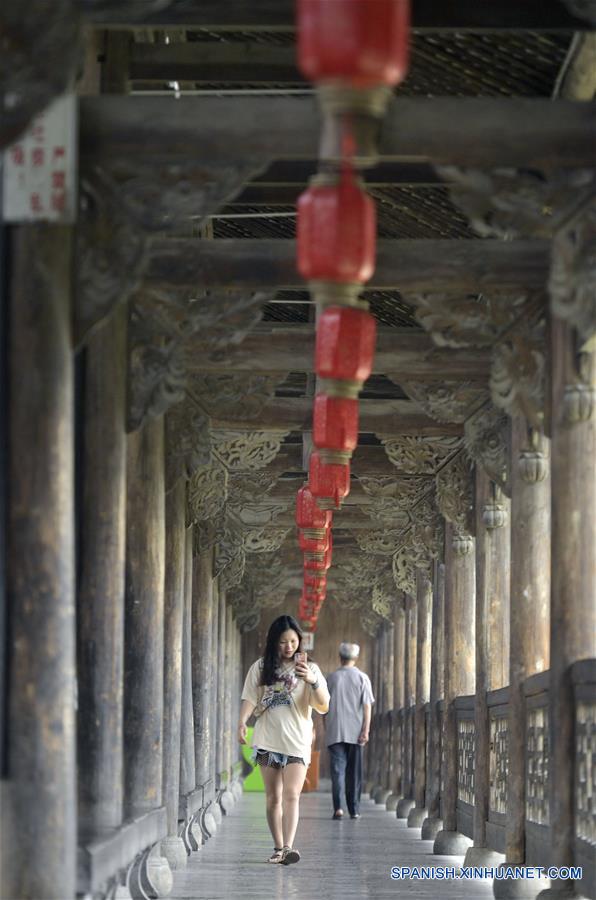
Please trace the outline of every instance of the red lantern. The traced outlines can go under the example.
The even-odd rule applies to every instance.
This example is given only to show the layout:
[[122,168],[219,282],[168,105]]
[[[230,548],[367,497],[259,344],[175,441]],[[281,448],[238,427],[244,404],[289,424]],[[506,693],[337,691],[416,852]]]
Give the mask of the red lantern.
[[306,601],[317,602],[322,602],[326,597],[326,587],[317,589],[310,587],[305,586],[303,591],[303,595]]
[[400,82],[406,73],[408,60],[409,0],[311,0],[298,0],[297,9],[298,49],[298,64],[305,77],[314,82],[338,82],[360,88],[381,85],[392,86]]
[[[309,282],[328,282],[356,286],[355,290],[348,290],[349,295],[344,302],[350,305],[357,303],[358,287],[369,279],[373,273],[375,264],[376,232],[376,214],[374,202],[357,182],[351,166],[344,164],[340,180],[329,176],[314,176],[309,187],[300,197],[297,206],[297,263],[300,274]],[[332,290],[327,302],[337,293]],[[325,296],[321,295],[318,299],[325,303]]]
[[307,530],[324,530],[330,527],[332,519],[332,512],[321,510],[317,505],[307,484],[298,490],[296,504],[296,523],[298,527]]
[[331,566],[332,558],[333,536],[331,529],[329,532],[329,545],[326,551],[322,552],[304,552],[304,570],[311,572],[327,572]]
[[309,483],[311,491],[319,506],[324,509],[339,508],[341,504],[350,491],[350,467],[349,462],[342,463],[326,462],[322,459],[318,450],[311,454],[309,470]]
[[326,585],[327,581],[326,576],[322,573],[313,573],[306,571],[304,573],[304,584],[306,588],[322,589],[326,589]]
[[309,536],[307,532],[302,530],[299,531],[299,546],[304,551],[319,553],[324,553],[328,546],[329,542],[329,529],[323,529],[320,535]]
[[324,553],[304,553],[304,570],[311,572],[326,572],[326,565],[325,560],[326,552]]
[[358,401],[354,399],[338,397],[330,397],[325,394],[320,394],[315,397],[313,413],[313,443],[319,449],[321,458],[327,462],[345,462],[349,460],[358,442]]
[[362,385],[369,377],[372,371],[376,337],[376,321],[371,314],[361,309],[333,306],[325,309],[317,321],[315,359],[316,374],[325,381],[325,393],[338,397],[356,397]]

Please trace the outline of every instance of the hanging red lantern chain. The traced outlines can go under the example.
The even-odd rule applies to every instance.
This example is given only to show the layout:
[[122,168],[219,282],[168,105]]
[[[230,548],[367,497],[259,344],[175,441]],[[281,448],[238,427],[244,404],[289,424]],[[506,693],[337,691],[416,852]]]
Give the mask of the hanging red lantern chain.
[[313,441],[315,449],[310,458],[308,485],[298,491],[296,516],[300,546],[304,553],[304,588],[299,609],[304,618],[315,621],[326,594],[326,574],[331,562],[331,525],[329,509],[338,508],[350,491],[350,460],[359,440],[358,396],[373,367],[376,324],[359,292],[374,272],[376,251],[376,207],[357,176],[353,161],[362,159],[361,122],[382,116],[393,86],[404,78],[408,59],[409,0],[376,0],[372,10],[370,0],[297,0],[298,60],[302,73],[317,85],[328,131],[329,121],[338,141],[335,162],[313,178],[299,199],[297,213],[297,266],[320,310],[316,334],[315,365],[317,384],[313,413]]

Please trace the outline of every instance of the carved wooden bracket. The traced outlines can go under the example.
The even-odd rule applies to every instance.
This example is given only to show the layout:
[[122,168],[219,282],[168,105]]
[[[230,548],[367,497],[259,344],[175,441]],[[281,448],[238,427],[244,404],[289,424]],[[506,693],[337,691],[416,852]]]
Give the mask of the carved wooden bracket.
[[[166,291],[143,289],[134,294],[130,303],[129,352],[129,428],[138,428],[146,418],[160,415],[175,402],[179,402],[187,392],[202,406],[207,383],[200,377],[196,378],[191,374],[197,359],[221,355],[232,344],[241,342],[260,318],[262,305],[270,295],[266,293],[225,290],[218,292],[204,291],[190,297],[187,292],[170,290]],[[271,390],[271,383],[247,378],[248,390],[254,395],[253,408],[265,392]],[[231,394],[231,381],[225,386]]]
[[432,480],[423,476],[414,476],[397,480],[391,477],[373,476],[360,476],[358,480],[366,494],[371,497],[371,504],[364,509],[373,521],[381,522],[390,526],[405,527],[410,522],[409,512],[432,486]]
[[208,418],[188,400],[171,407],[166,416],[166,490],[171,490],[182,477],[188,481],[200,467],[210,465],[212,461],[211,450],[212,446]]
[[401,386],[410,399],[417,403],[428,416],[441,423],[463,423],[469,414],[487,399],[488,395],[486,389],[470,382],[451,382],[447,381],[427,382],[407,382],[401,381]]
[[509,474],[509,462],[510,436],[509,420],[507,415],[490,404],[479,411],[466,421],[464,441],[466,451],[471,459],[482,467],[490,478],[508,494]]
[[215,461],[208,466],[202,467],[194,474],[189,483],[188,494],[188,501],[189,513],[193,522],[198,523],[208,520],[213,520],[224,511],[228,490],[228,471],[219,461]]
[[74,82],[81,54],[81,32],[78,5],[74,0],[30,0],[26,4],[6,2],[0,6],[0,33],[1,37],[0,70],[0,107],[2,111],[0,122],[0,149],[11,144],[26,130],[34,116],[40,112],[55,98],[66,91]]
[[365,552],[375,554],[392,556],[404,534],[401,530],[384,528],[377,530],[365,530],[355,529],[354,536],[360,549]]
[[[254,160],[228,162],[208,161],[176,154],[175,148],[167,159],[154,157],[149,149],[146,156],[125,155],[108,158],[94,154],[94,147],[84,144],[82,148],[82,173],[91,167],[100,165],[105,175],[116,187],[123,208],[143,232],[161,234],[183,226],[190,228],[191,223],[199,224],[220,209],[240,192],[246,183],[261,174],[265,164]],[[176,253],[175,239],[172,243],[172,254]]]
[[101,169],[91,169],[82,176],[80,184],[80,214],[77,229],[75,310],[75,344],[80,345],[97,325],[110,314],[119,303],[125,303],[138,288],[147,259],[147,239],[135,222],[122,206],[115,186]]
[[415,315],[417,320],[430,335],[437,346],[455,348],[491,346],[500,336],[518,318],[527,299],[525,294],[497,293],[488,294],[470,294],[454,296],[444,293],[429,293],[407,294],[403,298],[415,307]]
[[473,498],[471,467],[465,454],[461,453],[437,474],[436,483],[436,494],[438,507],[442,515],[455,526],[456,533],[474,535]]
[[421,437],[409,435],[393,438],[385,437],[380,433],[379,435],[387,456],[391,462],[397,469],[406,474],[433,475],[450,458],[461,448],[461,439],[457,437]]
[[543,321],[526,321],[522,323],[494,348],[490,384],[492,401],[496,407],[505,411],[509,416],[524,415],[533,426],[543,427],[545,415],[545,327]]
[[487,172],[450,166],[440,166],[437,171],[449,183],[451,199],[467,216],[471,225],[480,236],[510,239],[514,237],[550,237],[573,213],[584,196],[588,196],[594,189],[595,175],[593,170],[586,169],[554,171],[544,175],[537,171],[523,171],[515,169],[497,169]]
[[203,374],[197,373],[189,377],[187,392],[212,419],[232,419],[240,417],[245,421],[257,419],[265,406],[272,398],[280,380],[279,376],[236,374]]
[[552,312],[555,316],[569,322],[578,332],[583,351],[596,352],[596,204],[593,200],[569,224],[560,229],[553,239],[549,285]]
[[288,432],[241,432],[213,429],[212,434],[214,453],[231,472],[249,472],[266,468],[275,458],[280,451],[282,443]]

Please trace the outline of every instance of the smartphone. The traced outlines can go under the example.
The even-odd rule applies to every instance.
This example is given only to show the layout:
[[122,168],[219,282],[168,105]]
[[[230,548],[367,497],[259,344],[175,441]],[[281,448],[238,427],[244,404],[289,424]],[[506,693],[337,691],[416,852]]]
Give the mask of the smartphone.
[[303,651],[297,651],[295,654],[295,661],[296,663],[301,662],[305,664],[307,663],[307,653]]

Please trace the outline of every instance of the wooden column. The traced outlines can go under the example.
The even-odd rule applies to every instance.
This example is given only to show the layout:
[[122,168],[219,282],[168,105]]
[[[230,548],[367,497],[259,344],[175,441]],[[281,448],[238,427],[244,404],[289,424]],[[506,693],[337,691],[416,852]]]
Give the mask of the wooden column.
[[218,594],[218,639],[216,647],[218,656],[217,673],[217,702],[216,713],[217,717],[216,736],[216,765],[217,785],[220,789],[225,783],[225,762],[225,658],[226,626],[226,607],[225,590],[220,584]]
[[394,617],[393,678],[393,694],[394,700],[391,754],[393,759],[392,768],[393,779],[391,795],[387,799],[385,808],[389,811],[395,810],[399,801],[402,797],[403,762],[402,755],[401,725],[404,705],[404,679],[405,669],[404,665],[405,643],[405,615],[403,595],[401,595],[396,605]]
[[390,656],[389,633],[389,628],[384,625],[379,637],[380,653],[380,685],[382,701],[380,711],[380,731],[378,747],[377,789],[374,794],[375,802],[384,805],[390,793],[390,788],[388,783],[389,769],[390,712],[392,705],[393,683],[393,660]]
[[[594,354],[583,356],[578,373],[577,347],[571,327],[554,317],[551,324],[552,344],[552,549],[549,717],[550,769],[557,776],[550,778],[551,865],[560,867],[579,863],[574,854],[577,773],[574,768],[577,752],[575,730],[575,702],[571,678],[571,667],[577,661],[596,657],[596,440],[595,408],[596,370]],[[554,880],[545,897],[570,896],[572,884]],[[577,387],[578,374],[583,375],[584,391]]]
[[370,739],[366,749],[366,766],[367,778],[365,788],[365,792],[370,794],[371,798],[378,787],[377,770],[377,750],[379,738],[380,720],[380,705],[381,701],[379,685],[379,654],[378,641],[375,636],[371,642],[372,654],[371,681],[375,702],[372,712],[370,735]]
[[162,841],[162,851],[173,869],[186,867],[186,851],[182,839],[177,836],[180,775],[182,668],[182,641],[185,601],[185,547],[186,484],[181,478],[165,497],[165,563],[164,618],[163,775],[163,803],[166,807],[168,836]]
[[62,900],[75,894],[76,823],[74,569],[73,367],[70,325],[71,230],[51,225],[17,226],[12,231],[12,261],[10,337],[9,349],[10,409],[8,555],[9,624],[7,773],[12,804],[10,828],[3,833],[3,896]]
[[386,723],[385,757],[384,785],[386,792],[383,802],[385,803],[392,791],[394,780],[394,757],[392,751],[393,736],[394,704],[394,626],[393,622],[386,627],[385,634],[385,673],[387,697],[387,711],[385,715]]
[[426,744],[426,706],[430,698],[431,613],[432,603],[432,584],[429,577],[418,569],[416,575],[417,596],[416,600],[417,618],[416,696],[414,751],[415,773],[415,788],[414,792],[415,806],[408,815],[408,827],[420,827],[427,816],[426,801],[426,769],[427,765]]
[[192,629],[193,595],[193,553],[194,527],[186,528],[185,539],[185,605],[182,638],[182,684],[181,707],[182,711],[181,726],[180,769],[180,796],[186,795],[195,790],[196,784],[195,753],[194,734],[195,736],[192,672]]
[[[219,682],[219,617],[220,595],[219,581],[216,577],[212,582],[213,602],[211,651],[210,655],[211,679],[210,725],[212,737],[209,760],[210,786],[209,796],[214,799],[218,792],[218,764],[217,760],[218,746],[218,707],[220,703]],[[212,810],[218,825],[221,823],[222,815],[219,803],[213,803]]]
[[77,605],[78,719],[78,746],[79,842],[83,844],[93,837],[120,826],[123,814],[123,696],[126,474],[125,400],[126,396],[126,311],[123,307],[90,337],[85,353],[85,388],[82,478],[81,571]]
[[508,667],[509,651],[510,525],[510,501],[498,489],[481,467],[477,465],[475,493],[476,521],[476,641],[475,738],[474,803],[473,846],[468,849],[466,856],[466,866],[492,866],[502,861],[502,855],[488,848],[486,829],[489,811],[489,767],[490,745],[487,691],[502,687],[508,681],[505,671]]
[[440,855],[459,855],[465,853],[471,841],[457,830],[457,761],[458,743],[455,701],[456,697],[474,693],[475,681],[475,564],[474,539],[470,537],[464,540],[454,534],[454,527],[447,522],[445,558],[446,571],[445,594],[445,691],[444,706],[445,726],[443,731],[445,752],[444,795],[442,799],[443,828],[435,838],[433,853]]
[[199,550],[194,557],[192,593],[193,597],[192,620],[192,674],[194,729],[195,774],[197,787],[205,786],[212,776],[211,769],[211,762],[214,746],[212,724],[212,714],[214,702],[213,653],[213,618],[214,608],[212,571],[213,565],[213,550]]
[[434,563],[431,638],[430,708],[429,771],[427,798],[428,816],[422,824],[421,840],[433,840],[444,825],[441,816],[441,767],[442,721],[439,709],[439,703],[444,697],[444,605],[445,583],[445,564]]
[[[549,668],[550,535],[550,469],[545,439],[542,439],[543,456],[535,448],[528,462],[528,431],[525,420],[517,417],[512,420],[510,611],[510,660],[508,738],[509,761],[506,830],[506,857],[508,863],[521,864],[525,858],[525,811],[526,727],[524,683],[530,675]],[[508,881],[494,881],[495,897],[510,897],[512,891],[522,891],[523,885]],[[527,881],[527,889],[534,897],[541,884]]]
[[404,698],[405,702],[403,736],[403,797],[397,805],[396,812],[397,818],[407,818],[410,811],[415,805],[413,797],[413,733],[414,729],[413,714],[413,708],[415,701],[416,668],[417,648],[417,628],[416,603],[413,597],[406,595],[406,636],[404,660],[405,675],[404,684]]
[[223,647],[223,667],[224,671],[223,682],[223,737],[222,742],[223,746],[222,757],[223,770],[226,774],[225,788],[220,797],[220,804],[226,813],[230,811],[236,801],[231,791],[232,771],[232,713],[232,655],[234,622],[232,609],[227,604],[224,608],[225,620],[225,643]]
[[163,417],[148,422],[136,432],[128,436],[126,599],[125,624],[124,756],[125,768],[125,807],[128,817],[134,817],[160,806],[162,802],[163,724],[164,579],[165,548],[164,441]]

